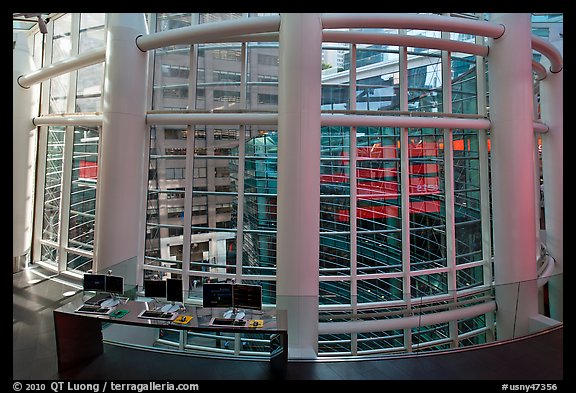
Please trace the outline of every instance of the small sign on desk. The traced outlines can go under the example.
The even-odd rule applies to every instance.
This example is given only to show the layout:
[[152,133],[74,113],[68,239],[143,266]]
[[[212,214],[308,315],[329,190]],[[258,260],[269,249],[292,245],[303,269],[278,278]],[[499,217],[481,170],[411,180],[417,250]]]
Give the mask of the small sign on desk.
[[250,319],[252,320],[249,320],[248,327],[259,328],[263,327],[263,324],[264,326],[263,320]]
[[177,317],[172,321],[173,323],[182,324],[186,324],[190,322],[192,318],[192,316],[187,316],[183,315]]

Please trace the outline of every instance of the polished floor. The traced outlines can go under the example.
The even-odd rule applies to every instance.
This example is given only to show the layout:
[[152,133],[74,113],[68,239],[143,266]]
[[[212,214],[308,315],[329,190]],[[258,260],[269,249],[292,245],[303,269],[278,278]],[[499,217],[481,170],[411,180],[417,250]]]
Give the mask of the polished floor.
[[[232,381],[273,381],[267,362],[227,360],[195,357],[139,350],[106,344],[103,355],[62,375],[58,373],[52,311],[67,302],[69,297],[80,290],[80,285],[61,275],[57,275],[39,267],[34,266],[13,274],[13,380],[81,380]],[[287,380],[312,381],[373,381],[378,380],[401,381],[456,381],[460,380],[507,381],[554,381],[563,382],[563,350],[564,344],[563,327],[528,338],[479,349],[429,355],[398,356],[376,360],[319,362],[289,361],[287,373]]]

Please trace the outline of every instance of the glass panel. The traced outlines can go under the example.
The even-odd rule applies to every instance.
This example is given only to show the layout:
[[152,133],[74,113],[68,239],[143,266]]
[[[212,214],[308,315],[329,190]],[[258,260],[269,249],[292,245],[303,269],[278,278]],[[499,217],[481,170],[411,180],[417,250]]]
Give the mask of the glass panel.
[[[170,45],[155,50],[154,79],[153,102],[152,109],[161,110],[184,110],[188,108],[190,61],[190,45]],[[185,27],[191,25],[191,15],[177,13],[173,14],[167,13],[157,13],[156,31],[165,31],[173,29]]]
[[447,285],[447,273],[436,273],[432,274],[416,276],[411,277],[411,296],[414,300],[422,297],[435,295],[442,294],[446,294],[448,290]]
[[408,138],[409,164],[410,173],[409,177],[410,231],[410,259],[412,271],[446,266],[446,224],[444,202],[443,131],[435,129],[410,129]]
[[[94,230],[96,206],[96,195],[97,183],[99,131],[94,128],[76,127],[74,131],[74,141],[71,184],[68,243],[69,247],[91,252],[94,245]],[[92,259],[77,258],[69,256],[68,269],[78,269],[85,271],[92,268]]]
[[234,19],[238,19],[242,18],[243,14],[241,13],[200,13],[199,16],[199,24],[229,20]]
[[451,60],[452,78],[451,82],[452,96],[452,113],[478,114],[477,108],[476,63],[475,56],[459,53],[451,53]]
[[458,322],[458,331],[459,335],[466,335],[466,339],[462,340],[461,338],[459,341],[459,345],[460,347],[472,345],[477,345],[486,343],[487,341],[486,332],[485,334],[484,330],[487,326],[486,321],[486,316],[487,315],[483,314],[479,316],[474,318],[463,320]]
[[399,272],[402,271],[401,232],[400,228],[383,233],[359,233],[357,237],[357,270],[359,275],[366,274]]
[[[199,222],[193,218],[193,224],[202,222],[211,228],[236,228],[236,217],[233,213],[233,206],[237,206],[237,183],[233,179],[237,178],[237,174],[232,175],[232,171],[237,171],[238,165],[238,159],[227,158],[217,159],[194,158],[194,165],[193,217],[198,217]],[[207,213],[207,217],[201,218],[201,212]]]
[[346,355],[351,353],[351,334],[323,334],[318,336],[318,349],[319,353],[330,355],[337,354],[342,354]]
[[67,252],[67,266],[68,270],[74,270],[82,272],[85,272],[92,269],[93,263],[93,258],[91,257],[82,256],[75,254],[72,252]]
[[71,25],[72,15],[68,13],[54,20],[53,24],[54,30],[53,36],[52,63],[58,62],[70,57],[72,48],[71,31]]
[[480,208],[480,184],[478,144],[478,131],[468,130],[453,130],[454,182],[455,224],[456,252],[456,264],[478,261],[482,259],[482,240]]
[[398,300],[402,300],[402,278],[389,278],[387,279],[369,279],[359,280],[357,284],[358,298],[358,303],[363,303],[384,302]]
[[80,54],[95,49],[99,49],[105,47],[105,25],[106,13],[81,13],[80,27],[79,50]]
[[[398,47],[385,46],[379,45],[372,45],[364,47],[359,47],[357,53],[356,110],[399,110],[399,64]],[[374,64],[380,64],[375,73]]]
[[159,127],[151,127],[150,156],[148,183],[147,227],[145,256],[159,259],[149,259],[146,263],[174,268],[181,268],[183,245],[183,229],[185,190],[186,156],[186,147],[187,131],[185,127]]
[[99,112],[101,109],[101,97],[104,74],[104,65],[102,62],[101,64],[97,64],[78,70],[78,76],[76,90],[76,112]]
[[[409,56],[408,63],[408,108],[410,111],[429,112],[442,112],[442,74],[440,54],[439,53],[434,56],[430,56],[422,61],[422,56]],[[424,61],[425,65],[421,65]]]
[[[329,44],[323,44],[322,59],[322,77],[321,110],[349,110],[350,95],[349,78],[349,44],[331,43]],[[348,58],[348,65],[344,64]]]
[[49,113],[66,113],[67,111],[68,94],[70,79],[70,74],[64,74],[51,79],[50,88],[50,100]]
[[[52,57],[51,62],[56,63],[68,58],[72,55],[71,24],[71,14],[65,14],[54,21],[54,32],[52,46]],[[69,87],[70,74],[64,74],[51,79],[50,90],[50,102],[49,113],[67,113],[68,86]]]
[[256,231],[244,231],[242,258],[243,268],[242,273],[245,275],[275,275],[276,269],[276,234],[265,233]]
[[277,181],[277,150],[278,136],[276,131],[270,132],[262,131],[261,135],[253,138],[246,142],[245,149],[246,157],[245,161],[244,182],[244,217],[243,215],[244,227],[247,230],[256,230],[275,231],[276,227],[277,199],[276,201]]
[[48,135],[44,192],[44,198],[42,239],[57,242],[59,241],[60,212],[61,200],[62,173],[65,133],[65,127],[60,127],[52,126],[48,128]]
[[[350,234],[320,234],[320,256],[319,263],[320,275],[324,277],[326,275],[331,276],[335,275],[350,276]],[[345,302],[348,303],[349,299]]]
[[387,128],[360,127],[357,131],[357,144],[358,148],[357,155],[357,222],[359,231],[371,230],[393,230],[401,227],[400,219],[401,215],[399,180],[400,176],[400,170],[399,129]]
[[[430,351],[446,349],[450,349],[449,332],[449,326],[447,322],[443,324],[421,326],[412,329],[412,346],[415,351]],[[442,341],[443,339],[444,343],[438,343],[438,341]],[[434,344],[429,344],[431,342]]]
[[198,48],[198,64],[196,106],[197,109],[211,110],[228,110],[243,109],[240,100],[241,96],[240,85],[240,77],[242,62],[242,53],[240,43],[201,44]]
[[59,248],[46,245],[41,245],[41,261],[54,265],[56,265],[59,258]]
[[320,170],[321,182],[320,228],[321,232],[334,231],[350,231],[350,179],[349,140],[350,130],[346,127],[322,127],[321,132],[321,166]]
[[400,350],[404,350],[404,332],[401,330],[394,330],[394,331],[362,333],[358,333],[357,342],[358,353],[364,352],[367,353],[395,349]]
[[[252,110],[267,111],[277,111],[278,103],[278,82],[279,54],[278,43],[249,43],[247,53],[248,64],[247,67],[247,108]],[[229,74],[225,73],[223,76],[227,78],[232,82],[236,82],[236,73]],[[238,82],[240,76],[238,72]]]
[[484,284],[484,275],[483,266],[477,266],[466,269],[461,269],[456,272],[456,280],[457,290],[460,290],[482,285]]
[[351,283],[349,279],[345,279],[338,281],[321,281],[319,284],[319,305],[336,304],[351,304],[351,294],[350,287]]

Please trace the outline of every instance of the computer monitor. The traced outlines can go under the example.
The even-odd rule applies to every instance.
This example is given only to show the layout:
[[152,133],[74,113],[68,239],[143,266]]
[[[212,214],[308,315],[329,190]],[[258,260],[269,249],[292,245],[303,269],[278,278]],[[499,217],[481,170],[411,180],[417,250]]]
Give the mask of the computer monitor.
[[108,275],[106,276],[105,277],[105,291],[114,294],[118,294],[122,295],[124,292],[124,277],[120,276]]
[[203,286],[203,307],[224,308],[233,307],[233,283],[204,283]]
[[167,288],[166,293],[166,300],[174,302],[183,302],[183,295],[182,280],[180,279],[168,278],[166,281]]
[[88,291],[105,292],[106,288],[105,275],[103,274],[97,274],[85,273],[83,277],[83,290]]
[[102,304],[103,307],[112,307],[118,305],[119,301],[116,297],[117,294],[122,295],[124,292],[124,277],[111,275],[105,275],[105,291],[110,294],[113,298],[105,300]]
[[258,285],[240,284],[235,284],[233,290],[233,304],[235,308],[243,309],[262,310],[262,287]]
[[180,279],[168,278],[166,281],[166,300],[172,303],[165,306],[160,309],[164,312],[174,312],[179,310],[180,306],[175,302],[182,303],[183,301],[183,290],[182,285],[183,281]]
[[162,280],[151,280],[147,279],[149,280],[144,280],[144,293],[145,297],[149,297],[154,299],[159,298],[166,298],[167,292],[167,288],[166,281]]

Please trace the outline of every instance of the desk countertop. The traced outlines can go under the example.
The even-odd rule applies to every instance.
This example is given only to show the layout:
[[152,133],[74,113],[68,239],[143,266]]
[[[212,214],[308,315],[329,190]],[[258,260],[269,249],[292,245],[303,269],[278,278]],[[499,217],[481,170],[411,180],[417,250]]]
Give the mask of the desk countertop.
[[[73,298],[70,302],[59,308],[53,311],[56,313],[62,313],[80,316],[100,319],[102,323],[113,323],[138,326],[165,328],[184,330],[198,330],[232,332],[242,332],[285,333],[286,329],[279,329],[276,318],[275,310],[243,310],[245,313],[245,319],[252,320],[259,320],[263,321],[263,327],[213,326],[209,325],[212,318],[217,317],[221,318],[226,309],[216,308],[206,308],[192,305],[188,305],[179,311],[175,321],[169,321],[141,318],[137,316],[144,310],[153,308],[150,302],[143,301],[122,299],[111,314],[104,315],[80,313],[74,312],[90,297],[78,295]],[[186,324],[176,323],[182,315],[191,317],[190,321]],[[123,310],[128,311],[122,317],[116,317],[114,311],[120,311]]]

